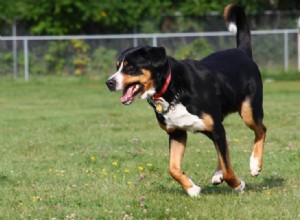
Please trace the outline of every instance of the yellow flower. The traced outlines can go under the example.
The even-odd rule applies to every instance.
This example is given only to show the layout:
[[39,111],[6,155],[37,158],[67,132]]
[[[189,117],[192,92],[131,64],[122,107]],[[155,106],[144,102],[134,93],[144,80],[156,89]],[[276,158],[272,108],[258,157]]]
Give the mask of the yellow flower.
[[125,169],[124,172],[126,173],[130,173],[130,170],[129,169]]
[[152,163],[147,163],[147,166],[151,167],[152,165]]
[[138,166],[138,170],[143,171],[144,169],[144,167],[142,166]]
[[118,162],[116,161],[115,161],[111,164],[114,166],[118,166]]
[[103,175],[107,175],[107,172],[105,168],[104,167],[101,171],[102,176]]
[[91,158],[92,163],[93,162],[97,160],[96,159],[93,155]]
[[33,202],[38,202],[42,201],[42,197],[41,199],[39,196],[35,196],[32,198]]

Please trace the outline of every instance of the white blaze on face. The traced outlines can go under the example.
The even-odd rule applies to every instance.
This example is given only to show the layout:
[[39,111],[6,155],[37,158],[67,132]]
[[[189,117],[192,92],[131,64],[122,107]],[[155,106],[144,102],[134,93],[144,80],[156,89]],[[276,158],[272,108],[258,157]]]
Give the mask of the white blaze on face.
[[122,72],[124,60],[123,60],[117,72],[112,75],[109,79],[109,80],[114,79],[116,82],[116,86],[115,90],[118,91],[123,89],[123,77]]

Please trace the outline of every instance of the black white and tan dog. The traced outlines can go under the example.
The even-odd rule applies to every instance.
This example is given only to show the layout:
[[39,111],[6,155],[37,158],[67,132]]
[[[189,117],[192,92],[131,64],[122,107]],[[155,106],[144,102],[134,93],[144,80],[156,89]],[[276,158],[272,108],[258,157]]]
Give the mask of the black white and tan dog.
[[106,83],[110,91],[116,91],[123,90],[120,100],[125,105],[131,104],[136,98],[147,99],[150,105],[154,108],[157,120],[161,128],[166,131],[169,136],[169,149],[170,155],[169,170],[172,177],[181,184],[190,196],[199,196],[201,189],[180,169],[185,150],[187,138],[187,131],[203,133],[213,141],[218,154],[218,164],[212,179],[212,184],[219,184],[224,181],[232,188],[239,191],[245,191],[245,182],[235,176],[230,160],[227,140],[222,122],[227,115],[234,112],[238,112],[244,122],[255,133],[254,146],[250,159],[250,172],[252,176],[258,175],[262,169],[263,157],[263,147],[266,134],[266,128],[263,123],[263,90],[260,72],[252,57],[251,39],[250,30],[244,11],[241,7],[231,3],[224,9],[224,18],[229,30],[236,33],[237,48],[216,52],[199,61],[188,59],[180,61],[166,55],[164,47],[152,47],[146,46],[131,48],[123,51],[116,64],[117,72],[110,77]]

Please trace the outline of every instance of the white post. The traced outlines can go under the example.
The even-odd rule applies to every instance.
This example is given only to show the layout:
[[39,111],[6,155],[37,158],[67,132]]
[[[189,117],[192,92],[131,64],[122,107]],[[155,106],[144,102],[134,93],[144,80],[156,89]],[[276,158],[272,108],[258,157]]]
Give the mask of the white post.
[[289,50],[288,45],[288,34],[286,30],[284,33],[284,64],[285,72],[287,72],[289,67],[289,59],[288,48]]
[[29,65],[28,50],[28,40],[26,39],[25,38],[23,42],[24,44],[24,63],[25,77],[25,81],[28,81],[29,79]]
[[14,79],[16,79],[18,75],[18,68],[17,51],[17,42],[15,38],[17,34],[16,21],[15,19],[14,19],[12,27],[13,43],[13,60],[14,64],[13,62],[14,74]]
[[153,47],[157,47],[157,37],[154,33],[152,37],[152,45]]
[[300,16],[298,19],[298,70],[300,73]]

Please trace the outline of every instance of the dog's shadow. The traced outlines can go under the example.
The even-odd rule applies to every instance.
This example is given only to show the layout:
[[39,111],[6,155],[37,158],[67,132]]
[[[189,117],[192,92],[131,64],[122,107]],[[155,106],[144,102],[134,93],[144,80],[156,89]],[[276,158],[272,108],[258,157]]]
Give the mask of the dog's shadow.
[[[253,183],[256,181],[246,183],[246,192],[250,191],[255,192],[259,192],[264,190],[269,189],[280,187],[282,187],[284,184],[284,179],[279,177],[264,177],[261,179],[263,180],[258,183]],[[222,183],[222,185],[218,186],[208,185],[203,187],[202,193],[205,194],[223,194],[230,193],[234,192],[229,188],[226,183]]]
[[[255,181],[250,182],[246,183],[246,188],[245,192],[260,192],[264,190],[280,187],[284,186],[284,179],[279,177],[263,177],[261,181],[258,183],[254,183]],[[231,194],[236,193],[225,183],[223,183],[218,186],[211,185],[207,185],[209,184],[203,186],[201,191],[201,195],[205,196],[206,195],[227,194]],[[185,195],[186,194],[183,189],[179,186],[170,187],[164,186],[161,185],[158,189],[160,191],[164,193],[181,195]]]

